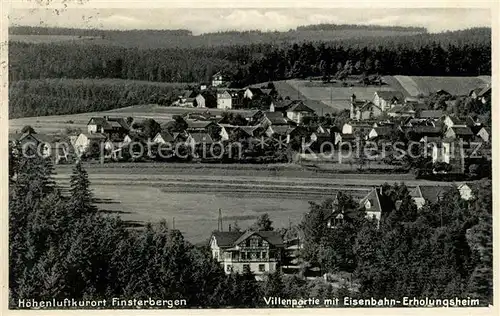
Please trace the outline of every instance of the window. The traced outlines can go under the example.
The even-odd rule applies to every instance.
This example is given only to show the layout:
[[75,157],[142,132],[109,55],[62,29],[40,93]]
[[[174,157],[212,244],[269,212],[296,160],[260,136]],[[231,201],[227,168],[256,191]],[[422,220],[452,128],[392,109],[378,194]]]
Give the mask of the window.
[[259,272],[265,272],[266,268],[265,270],[265,265],[263,264],[259,264]]
[[233,268],[232,270],[232,265],[227,265],[226,268],[227,273],[228,272],[232,272]]
[[260,259],[261,255],[260,251],[259,253],[258,251],[256,254],[256,259]]
[[259,239],[257,238],[251,238],[250,241],[250,247],[258,247]]
[[247,256],[246,255],[247,253],[245,252],[241,252],[241,258],[242,260],[246,260]]
[[267,253],[266,252],[262,252],[261,255],[262,259],[266,259],[267,257]]

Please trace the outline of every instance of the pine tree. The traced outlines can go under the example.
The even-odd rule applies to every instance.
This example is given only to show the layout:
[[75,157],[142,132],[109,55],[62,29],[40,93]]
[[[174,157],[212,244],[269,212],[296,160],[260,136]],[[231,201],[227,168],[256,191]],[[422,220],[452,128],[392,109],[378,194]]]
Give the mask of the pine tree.
[[92,194],[90,188],[90,183],[87,172],[83,167],[79,161],[74,166],[72,174],[70,178],[70,205],[75,215],[94,212],[98,209],[93,204],[92,198]]

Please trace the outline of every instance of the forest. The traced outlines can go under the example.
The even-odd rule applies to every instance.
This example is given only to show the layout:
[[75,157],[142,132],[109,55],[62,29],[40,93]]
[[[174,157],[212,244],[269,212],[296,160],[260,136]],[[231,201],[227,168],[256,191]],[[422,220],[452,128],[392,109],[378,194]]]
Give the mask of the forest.
[[[311,203],[310,209],[300,226],[304,233],[304,248],[300,256],[326,273],[349,272],[360,286],[358,292],[347,286],[334,288],[320,278],[313,281],[306,280],[303,274],[285,275],[280,272],[267,275],[263,282],[257,282],[249,269],[242,274],[226,275],[220,265],[212,259],[207,246],[195,246],[186,241],[178,230],[169,228],[166,222],[146,225],[144,229],[128,229],[127,224],[115,215],[100,211],[94,205],[87,172],[81,164],[75,164],[70,181],[69,196],[63,195],[55,183],[52,161],[36,156],[32,158],[20,157],[10,147],[9,172],[9,306],[17,309],[17,299],[28,297],[37,300],[121,298],[186,299],[188,307],[265,307],[263,296],[279,296],[285,298],[309,297],[326,298],[350,296],[354,298],[409,297],[447,298],[468,297],[479,299],[482,307],[492,303],[492,198],[491,181],[480,182],[471,201],[463,201],[455,188],[451,188],[440,203],[426,205],[418,212],[405,184],[383,185],[384,195],[395,201],[401,201],[400,207],[383,215],[379,228],[374,221],[364,218],[364,212],[349,195],[338,194],[336,201],[328,200]],[[333,202],[344,215],[344,222],[333,230],[326,227],[326,217],[331,213]],[[273,230],[272,222],[265,213],[250,229]],[[292,230],[281,229],[281,234],[286,235]]]
[[[131,84],[141,97],[122,102],[123,97],[117,98],[115,93],[122,88],[109,85],[98,85],[107,90],[104,104],[97,106],[91,105],[93,92],[83,93],[97,89],[92,79],[104,79],[111,78],[127,80],[157,82],[209,82],[211,75],[218,71],[222,71],[232,87],[243,87],[251,84],[293,78],[322,77],[325,81],[332,78],[343,79],[351,75],[365,76],[371,74],[390,75],[464,76],[491,75],[491,30],[483,28],[436,34],[422,34],[401,38],[394,42],[394,37],[380,37],[376,39],[377,45],[371,45],[369,40],[363,41],[364,45],[346,40],[341,43],[307,42],[275,46],[263,44],[239,45],[188,49],[176,48],[140,49],[106,45],[77,45],[70,43],[49,43],[39,44],[11,42],[9,47],[10,117],[75,113],[92,110],[116,108],[131,105],[132,101],[144,102],[147,94],[151,92],[151,86]],[[59,78],[63,93],[68,93],[68,98],[62,100],[57,89],[47,88],[47,80],[32,80]],[[70,79],[90,79],[77,83],[62,83]],[[47,104],[37,109],[38,104]]]
[[71,114],[103,111],[140,104],[168,104],[179,95],[183,89],[189,86],[185,84],[167,83],[161,83],[115,79],[92,80],[84,79],[41,79],[37,80],[23,80],[10,83],[9,93],[9,118]]

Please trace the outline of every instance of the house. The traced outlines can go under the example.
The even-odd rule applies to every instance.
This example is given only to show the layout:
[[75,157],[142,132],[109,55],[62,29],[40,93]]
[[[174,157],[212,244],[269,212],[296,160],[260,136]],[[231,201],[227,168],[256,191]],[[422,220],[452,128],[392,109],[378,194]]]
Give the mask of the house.
[[192,149],[191,150],[194,156],[198,156],[198,153],[201,149],[203,152],[203,157],[201,158],[207,158],[207,153],[209,153],[209,149],[207,148],[211,147],[214,142],[212,138],[208,133],[201,132],[197,132],[195,133],[190,133],[185,142],[186,146],[187,146]]
[[468,201],[472,200],[475,196],[473,191],[475,187],[472,183],[465,183],[458,185],[458,187],[457,188],[459,192],[462,199]]
[[271,103],[269,111],[272,112],[279,112],[286,113],[286,110],[290,107],[296,103],[300,102],[300,100],[280,100],[282,101],[273,102]]
[[383,187],[373,188],[359,203],[361,207],[365,209],[367,218],[372,218],[376,220],[379,225],[383,213],[387,213],[392,211],[394,209],[394,205],[391,199],[383,193]]
[[223,85],[224,81],[223,80],[223,76],[221,72],[218,72],[212,76],[212,85],[213,87],[217,87]]
[[162,132],[157,133],[153,139],[153,142],[156,144],[164,144],[168,143],[171,144],[175,142],[174,136],[172,134],[165,130],[161,131]]
[[373,104],[378,107],[383,111],[387,111],[392,108],[394,104],[398,104],[403,102],[404,100],[404,96],[402,92],[398,91],[376,91],[374,94]]
[[417,185],[414,189],[410,191],[410,195],[415,203],[417,207],[417,209],[421,209],[427,202],[434,204],[439,203],[450,188],[447,186],[431,186]]
[[470,128],[466,126],[452,126],[446,131],[444,136],[447,138],[452,139],[460,139],[466,142],[470,141],[474,136],[474,134]]
[[206,106],[205,101],[205,97],[200,93],[195,97],[194,106],[198,107],[199,108],[205,108]]
[[266,130],[265,132],[266,136],[276,138],[274,139],[286,140],[286,143],[289,143],[291,139],[291,134],[294,129],[294,128],[287,125],[270,125]]
[[372,128],[368,135],[368,138],[371,139],[376,139],[385,138],[389,136],[393,133],[393,129],[391,127],[387,127],[383,126],[384,127],[376,127]]
[[290,125],[290,122],[288,118],[284,117],[282,113],[280,112],[264,112],[260,111],[255,113],[253,119],[254,125],[260,125],[266,128],[271,125],[286,125],[286,126]]
[[235,232],[230,231],[226,232],[218,231],[213,232],[209,242],[210,247],[213,258],[221,264],[226,274],[237,273],[243,273],[247,268],[256,275],[256,279],[261,279],[263,274],[276,272],[280,266],[284,245],[283,239],[279,233],[275,231],[257,231]]
[[402,130],[405,132],[411,133],[416,136],[415,137],[416,139],[420,139],[425,136],[430,137],[441,137],[442,135],[442,129],[439,127],[425,125],[423,126],[418,126],[406,127]]
[[485,87],[481,88],[477,88],[473,90],[469,93],[469,95],[472,99],[477,100],[484,104],[488,103],[491,99],[491,85],[486,85]]
[[206,108],[216,108],[217,106],[217,99],[216,92],[215,92],[211,90],[203,90],[200,94],[204,99],[204,103]]
[[460,126],[464,127],[468,125],[466,125],[466,120],[464,119],[458,118],[457,116],[453,115],[446,115],[443,120],[443,123],[449,128],[456,126]]
[[397,104],[399,105],[394,105],[391,109],[387,111],[387,115],[392,118],[412,117],[416,116],[415,115],[415,112],[410,105],[401,105]]
[[371,101],[365,100],[358,100],[354,94],[351,97],[350,119],[359,120],[369,120],[377,117],[382,114],[382,109]]
[[105,134],[99,133],[81,133],[77,138],[75,142],[74,148],[77,155],[81,155],[89,150],[91,147],[96,146],[94,150],[101,150],[100,145],[105,142],[107,138]]
[[368,134],[371,130],[373,126],[374,125],[370,122],[365,121],[363,122],[352,121],[344,124],[342,128],[342,134],[354,134],[358,133],[363,134]]
[[443,118],[444,112],[441,110],[423,110],[419,113],[418,117],[422,119],[432,119],[436,120],[441,118],[442,116]]
[[209,120],[197,120],[187,119],[185,121],[187,125],[186,131],[190,133],[195,132],[208,132],[211,127],[211,126],[215,126],[218,124],[214,122]]
[[217,99],[217,108],[226,110],[227,109],[231,109],[232,107],[232,98],[231,94],[227,91],[225,90],[221,90],[223,91],[219,91],[216,93]]
[[116,139],[122,139],[129,132],[130,128],[126,122],[124,118],[114,118],[107,116],[101,117],[92,117],[87,124],[87,128],[88,134],[97,133],[105,134],[109,137]]
[[9,140],[12,144],[17,145],[21,152],[31,156],[36,154],[40,155],[45,158],[46,158],[53,154],[52,149],[53,138],[49,136],[44,134],[32,133],[26,132],[28,133],[21,133],[9,134]]
[[355,141],[356,141],[357,136],[353,134],[336,133],[335,136],[334,144],[337,146],[337,145],[341,146],[343,142],[344,143],[352,143]]
[[314,115],[315,111],[312,109],[308,107],[302,102],[297,102],[287,109],[286,112],[287,117],[292,121],[296,122],[298,124],[302,123],[304,117],[309,117]]
[[491,142],[491,127],[483,127],[477,132],[476,136],[478,136],[483,141],[487,143]]
[[262,90],[259,88],[250,87],[245,89],[243,97],[251,100],[252,99],[255,97],[261,96],[264,94]]
[[452,168],[450,173],[458,173],[463,174],[465,171],[464,148],[460,144],[453,140],[449,139],[443,139],[441,142],[435,143],[432,149],[432,163],[434,164],[442,162],[449,164]]

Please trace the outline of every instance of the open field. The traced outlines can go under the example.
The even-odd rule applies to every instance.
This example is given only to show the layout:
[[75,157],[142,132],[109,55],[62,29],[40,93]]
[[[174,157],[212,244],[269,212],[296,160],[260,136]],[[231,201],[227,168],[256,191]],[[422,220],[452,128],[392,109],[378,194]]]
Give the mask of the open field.
[[[210,234],[217,226],[218,209],[222,210],[225,228],[237,221],[239,226],[244,229],[253,223],[259,215],[268,212],[276,228],[288,226],[289,221],[296,223],[300,222],[304,213],[308,211],[308,201],[321,201],[327,198],[333,198],[339,190],[352,195],[356,198],[361,198],[373,187],[387,182],[391,183],[403,181],[410,187],[420,184],[450,185],[448,183],[419,180],[412,180],[412,175],[389,175],[333,174],[317,173],[292,165],[249,165],[165,164],[148,163],[144,164],[112,164],[106,165],[90,164],[86,165],[94,195],[98,202],[99,208],[121,216],[124,220],[139,223],[151,221],[167,220],[171,225],[174,217],[176,228],[181,230],[187,239],[193,242],[199,242],[207,239]],[[56,168],[56,180],[63,187],[68,187],[71,166],[59,164]]]
[[395,89],[390,86],[368,86],[340,87],[335,83],[326,84],[320,81],[298,80],[289,80],[288,83],[295,89],[300,91],[301,95],[308,99],[320,101],[333,108],[341,110],[350,108],[350,98],[354,93],[358,99],[363,100],[363,99],[372,100],[375,92],[381,90],[386,91]]
[[[219,109],[203,109],[193,108],[169,107],[154,105],[138,105],[107,111],[65,115],[30,117],[14,119],[9,120],[9,131],[12,132],[20,131],[25,125],[31,125],[38,133],[53,134],[62,132],[68,127],[81,129],[83,132],[87,129],[86,125],[92,116],[101,116],[106,115],[120,117],[126,117],[131,116],[140,119],[152,118],[160,123],[170,121],[173,115],[179,115],[188,112],[203,112],[208,111],[214,114],[219,115],[224,111]],[[231,110],[235,112],[247,112],[244,110]]]

